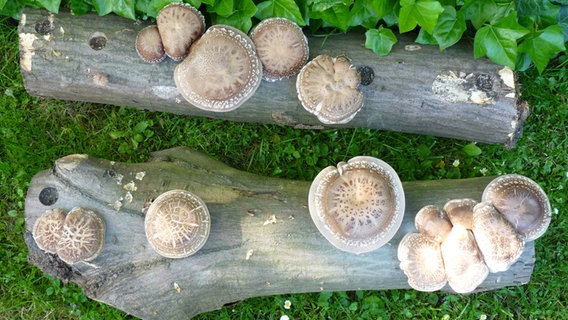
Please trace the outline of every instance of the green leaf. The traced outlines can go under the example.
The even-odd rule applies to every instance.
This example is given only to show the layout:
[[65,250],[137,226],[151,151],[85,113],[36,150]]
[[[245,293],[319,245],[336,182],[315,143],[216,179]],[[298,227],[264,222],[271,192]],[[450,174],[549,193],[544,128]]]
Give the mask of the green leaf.
[[446,6],[443,13],[439,15],[438,22],[434,30],[433,35],[440,47],[440,50],[443,50],[453,45],[458,42],[461,38],[463,34],[466,29],[465,17],[463,12],[456,12],[455,7]]
[[314,10],[310,11],[309,17],[315,19],[321,19],[330,26],[338,28],[344,32],[346,32],[350,24],[350,16],[349,7],[342,4],[340,5],[334,6],[324,11],[320,11]]
[[497,11],[497,6],[494,0],[467,0],[465,5],[459,10],[464,12],[465,18],[471,21],[473,25],[476,29],[480,29],[486,22],[491,20],[495,15]]
[[465,152],[466,155],[471,156],[477,156],[481,154],[482,152],[482,150],[474,143],[470,143],[466,145],[461,149]]
[[365,47],[372,50],[376,54],[382,56],[388,55],[392,49],[393,45],[397,43],[397,39],[391,29],[381,27],[378,29],[374,29],[368,30],[365,34],[366,38]]
[[[519,20],[530,21],[537,25],[539,29],[547,28],[545,27],[556,24],[556,18],[558,14],[560,7],[553,5],[550,1],[536,0],[525,0],[521,1],[515,1],[515,6]],[[532,26],[524,24],[525,27],[532,29]]]
[[322,12],[337,6],[350,6],[353,2],[354,1],[334,0],[313,0],[312,5],[312,9],[313,11]]
[[208,12],[213,12],[219,15],[219,16],[223,16],[227,17],[233,13],[234,4],[234,0],[224,0],[220,1],[216,1],[214,5],[210,6],[207,7]]
[[42,6],[44,8],[54,13],[58,13],[60,5],[61,0],[37,0],[38,4]]
[[105,15],[113,12],[120,16],[130,19],[135,19],[135,9],[134,0],[115,0],[111,1],[99,0],[93,0],[93,5],[95,9],[99,15]]
[[565,50],[564,38],[562,32],[562,27],[556,25],[552,25],[541,31],[534,32],[528,35],[518,47],[518,51],[527,53],[531,58],[540,74],[544,70],[551,58],[555,56],[556,54]]
[[256,6],[252,0],[235,0],[234,5],[234,12],[230,15],[226,17],[221,16],[217,17],[217,23],[230,25],[237,28],[246,33],[249,31],[252,26],[252,22],[251,18],[256,14],[257,10]]
[[415,40],[416,43],[427,45],[437,45],[438,43],[436,39],[432,35],[425,31],[425,29],[420,29],[419,33],[416,39]]
[[477,31],[474,41],[474,55],[476,59],[486,55],[492,60],[497,63],[514,68],[517,54],[517,40],[528,33],[529,31],[516,22],[516,13],[514,13],[500,19],[494,24],[483,27]]
[[563,28],[564,41],[568,43],[568,5],[565,5],[560,8],[557,18],[557,24]]
[[8,0],[0,0],[0,9],[3,9],[7,1]]
[[70,3],[70,8],[73,15],[80,16],[89,12],[94,8],[88,3],[83,0],[71,0]]
[[300,26],[304,26],[305,22],[303,17],[297,4],[292,0],[270,0],[262,2],[257,5],[257,11],[255,17],[261,20],[273,17],[281,17],[286,18],[294,22]]
[[399,15],[399,27],[400,33],[411,31],[418,25],[423,28],[428,32],[432,34],[438,20],[439,15],[443,12],[443,8],[439,2],[434,0],[400,0],[401,7]]
[[378,16],[371,5],[370,1],[356,0],[354,4],[350,11],[351,18],[349,26],[363,26],[369,29],[374,28],[378,22],[382,17]]

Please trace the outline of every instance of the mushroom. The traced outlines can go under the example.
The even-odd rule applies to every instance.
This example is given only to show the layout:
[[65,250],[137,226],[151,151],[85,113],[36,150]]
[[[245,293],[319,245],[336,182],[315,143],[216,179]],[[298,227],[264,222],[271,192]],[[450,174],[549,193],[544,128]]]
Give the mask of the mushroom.
[[309,56],[309,51],[307,39],[298,25],[292,21],[285,18],[271,18],[261,21],[250,33],[250,37],[255,44],[257,53],[263,65],[263,79],[273,82],[284,79],[297,74],[306,62]]
[[504,216],[507,221],[511,223],[518,232],[524,237],[525,241],[532,241],[543,235],[547,229],[551,221],[551,208],[549,200],[546,194],[538,184],[532,180],[524,176],[516,174],[510,174],[498,177],[489,183],[485,189],[482,196],[482,201],[489,201]]
[[164,193],[159,196],[152,202],[147,211],[144,224],[146,236],[153,249],[159,254],[168,258],[184,258],[194,254],[203,247],[209,235],[210,229],[210,216],[206,204],[198,197],[192,193],[184,190],[172,190]]
[[341,250],[358,254],[371,251],[379,248],[389,241],[400,227],[404,215],[405,201],[404,193],[400,179],[392,167],[383,161],[372,157],[360,156],[338,164],[337,168],[330,166],[321,171],[312,182],[309,192],[309,210],[313,221],[320,232],[331,244]]
[[409,285],[416,290],[429,292],[438,290],[444,287],[447,281],[444,265],[439,242],[421,233],[409,233],[404,236],[399,244],[397,254],[400,263],[400,267],[408,278]]
[[57,246],[63,232],[63,226],[65,221],[66,213],[63,209],[55,208],[57,209],[48,210],[39,217],[34,224],[32,232],[33,238],[40,249],[49,253],[57,253]]
[[167,55],[174,61],[180,61],[188,55],[192,43],[198,39],[203,33],[205,29],[205,21],[203,15],[196,9],[190,5],[182,3],[170,3],[160,10],[157,16],[157,25],[163,44],[164,49]]
[[473,229],[472,228],[473,218],[473,208],[478,202],[472,199],[454,199],[449,201],[445,204],[443,209],[446,213],[453,226],[460,225],[464,227],[469,230]]
[[415,225],[419,233],[423,234],[439,243],[443,242],[452,229],[452,225],[445,212],[440,210],[439,208],[433,205],[427,205],[418,211],[415,217]]
[[175,68],[174,79],[177,87],[183,97],[189,102],[199,108],[209,111],[224,112],[236,109],[252,96],[260,84],[262,75],[262,65],[256,53],[254,44],[248,36],[239,30],[225,25],[214,25],[193,45],[191,54]]
[[61,237],[57,246],[57,254],[62,260],[69,264],[74,264],[81,261],[91,261],[95,259],[102,250],[104,243],[106,226],[104,220],[97,214],[93,211],[78,207],[74,207],[66,216]]
[[149,63],[158,63],[164,60],[166,56],[160,34],[156,25],[151,25],[142,29],[138,34],[136,38],[136,50],[141,59]]
[[340,56],[333,58],[328,55],[319,55],[303,67],[297,78],[296,86],[298,97],[304,108],[309,112],[315,115],[321,123],[330,124],[339,124],[346,123],[353,119],[363,105],[363,93],[357,89],[360,83],[360,75],[357,71],[351,64],[350,60],[344,56]]
[[481,202],[474,207],[473,212],[473,226],[472,230],[479,248],[488,267],[491,272],[495,272],[506,271],[521,256],[524,249],[524,242],[522,237],[497,209],[491,204],[487,202]]

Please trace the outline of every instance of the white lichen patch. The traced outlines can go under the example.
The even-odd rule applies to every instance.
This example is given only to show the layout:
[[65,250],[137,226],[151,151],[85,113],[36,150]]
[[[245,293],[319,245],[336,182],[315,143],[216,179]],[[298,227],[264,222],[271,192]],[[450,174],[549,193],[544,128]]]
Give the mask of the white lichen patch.
[[274,214],[272,215],[265,221],[264,221],[263,225],[265,226],[271,224],[275,224],[277,221],[276,217]]
[[408,44],[410,45],[405,45],[404,49],[406,50],[404,51],[417,51],[422,49],[423,48],[419,45],[415,44]]
[[69,155],[61,158],[55,161],[55,165],[58,169],[63,170],[70,172],[74,171],[82,161],[86,160],[88,157],[88,155],[82,154],[72,154],[74,155]]
[[249,249],[246,254],[245,260],[249,260],[252,256],[254,252],[254,250],[253,249]]
[[133,201],[133,197],[130,191],[127,191],[124,197],[124,200],[129,203],[131,203]]
[[499,74],[504,84],[510,88],[515,89],[515,78],[514,73],[512,69],[508,67],[504,67],[504,68],[498,71]]
[[135,174],[135,178],[138,180],[142,181],[144,178],[146,174],[146,172],[144,171],[140,171],[142,172],[138,172]]
[[97,72],[93,77],[93,83],[95,86],[104,87],[108,85],[109,79],[108,81],[108,77],[106,74]]
[[20,53],[20,57],[21,55],[20,62],[21,68],[25,71],[32,72],[32,60],[35,53],[35,49],[33,46],[34,41],[38,39],[34,34],[30,33],[19,33]]
[[[178,93],[178,89],[174,86],[153,86],[151,89],[153,94],[158,97],[165,100],[170,100],[176,98],[176,97]],[[180,99],[175,99],[178,100]]]
[[174,290],[178,293],[182,292],[181,291],[181,288],[175,281],[173,284]]
[[114,210],[118,212],[122,207],[122,198],[117,200],[113,203],[109,203],[108,206],[109,206],[114,209]]
[[470,103],[482,105],[492,104],[494,101],[493,82],[489,74],[478,74],[459,72],[457,76],[455,72],[450,71],[443,74],[439,74],[434,81],[432,85],[432,90],[435,95],[446,101],[453,103]]
[[130,181],[130,182],[124,185],[123,188],[124,190],[131,191],[133,192],[137,190],[137,187],[134,181]]

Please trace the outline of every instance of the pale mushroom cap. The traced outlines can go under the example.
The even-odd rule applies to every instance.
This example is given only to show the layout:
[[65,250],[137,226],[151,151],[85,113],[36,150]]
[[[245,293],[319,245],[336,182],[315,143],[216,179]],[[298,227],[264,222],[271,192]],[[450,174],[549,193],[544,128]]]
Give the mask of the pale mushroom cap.
[[433,205],[427,205],[418,211],[415,217],[415,225],[418,231],[423,234],[440,243],[445,239],[452,229],[452,225],[449,220],[445,213],[437,207]]
[[473,208],[478,202],[472,199],[454,199],[449,201],[445,204],[443,209],[446,213],[453,226],[460,225],[470,230],[472,229],[473,217]]
[[486,278],[489,273],[489,269],[485,263],[479,250],[472,232],[461,225],[455,225],[441,246],[442,255],[449,285],[456,293],[467,293],[476,289]]
[[148,209],[145,219],[145,230],[147,239],[155,251],[162,256],[169,258],[183,258],[192,255],[202,248],[206,242],[210,231],[210,215],[205,203],[199,197],[185,190],[172,190],[162,194],[155,199]]
[[360,76],[347,57],[341,56],[334,58],[327,55],[319,55],[303,67],[297,78],[296,87],[299,99],[306,110],[315,115],[322,123],[329,124],[337,124],[346,123],[352,120],[363,105],[363,94],[358,88],[360,81]]
[[56,253],[57,249],[57,246],[63,232],[63,228],[66,216],[66,212],[62,209],[52,209],[45,212],[35,221],[32,232],[33,237],[39,248],[48,253]]
[[516,262],[522,254],[524,249],[524,242],[521,235],[515,229],[495,208],[494,206],[487,202],[481,202],[474,207],[473,224],[472,230],[479,248],[488,267],[491,272],[499,272],[508,270],[510,266]]
[[102,250],[104,244],[106,227],[104,220],[97,214],[93,211],[78,207],[74,207],[66,216],[62,235],[58,243],[57,254],[62,260],[69,264],[74,264],[81,261],[91,261],[95,259]]
[[393,168],[383,161],[375,158],[362,156],[353,158],[346,163],[339,163],[337,168],[330,166],[321,171],[313,181],[309,193],[309,209],[312,219],[320,232],[329,242],[341,250],[358,254],[378,249],[391,239],[399,228],[403,219],[405,204],[404,192],[399,178]]
[[309,49],[307,39],[299,26],[292,21],[285,18],[272,18],[261,21],[250,33],[250,37],[255,44],[257,52],[263,66],[263,79],[270,81],[275,81],[284,79],[297,74],[306,62],[309,56]]
[[136,50],[141,59],[149,63],[158,63],[164,60],[166,56],[160,35],[158,29],[156,25],[150,25],[141,30],[138,34],[136,38]]
[[157,25],[166,54],[174,61],[179,61],[188,55],[191,46],[203,33],[205,29],[205,21],[203,15],[196,9],[190,5],[181,3],[170,3],[160,10],[157,17]]
[[498,177],[488,184],[483,193],[482,197],[482,201],[487,201],[493,204],[497,209],[515,228],[527,241],[532,241],[543,235],[546,231],[551,221],[551,208],[549,200],[546,194],[538,184],[532,180],[524,176],[516,174],[510,174]]
[[400,262],[400,267],[408,278],[409,285],[416,290],[429,292],[438,290],[445,286],[447,282],[443,259],[441,254],[440,243],[422,234],[416,233],[407,233],[399,243],[397,255]]
[[236,109],[252,96],[260,84],[262,75],[262,65],[256,53],[254,44],[248,36],[239,30],[229,26],[221,25],[214,25],[192,46],[192,53],[174,69],[174,79],[177,87],[182,96],[189,102],[199,108],[210,111],[224,112]]

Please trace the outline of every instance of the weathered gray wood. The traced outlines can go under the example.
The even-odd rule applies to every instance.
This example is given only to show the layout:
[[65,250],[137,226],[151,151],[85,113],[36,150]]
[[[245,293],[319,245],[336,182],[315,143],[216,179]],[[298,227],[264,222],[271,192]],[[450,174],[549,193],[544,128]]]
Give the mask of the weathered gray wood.
[[[38,173],[31,182],[26,200],[26,242],[29,248],[29,261],[50,275],[80,284],[87,296],[144,319],[185,319],[200,313],[217,309],[227,303],[257,296],[289,293],[369,289],[373,290],[409,288],[396,256],[397,245],[403,235],[414,230],[414,214],[425,204],[443,205],[448,199],[468,197],[479,200],[483,189],[492,178],[409,182],[403,183],[406,196],[406,211],[402,226],[390,243],[371,253],[356,255],[337,250],[320,234],[311,220],[307,207],[308,182],[262,177],[233,169],[200,153],[183,148],[155,152],[153,159],[147,163],[129,164],[73,155],[57,160],[53,168]],[[179,188],[186,189],[196,194],[206,202],[211,214],[211,234],[205,246],[195,255],[182,259],[165,259],[155,253],[147,242],[144,231],[144,204],[165,191]],[[103,216],[108,227],[105,246],[100,256],[89,264],[81,263],[71,267],[60,261],[55,255],[43,253],[31,238],[31,229],[36,219],[47,209],[58,208],[69,210],[75,206],[81,206],[95,211]],[[508,271],[490,275],[477,290],[487,290],[528,283],[535,260],[533,243],[528,243],[520,260]],[[124,185],[135,182],[132,202],[126,201]],[[119,210],[115,210],[117,201],[123,205]]]
[[[100,17],[93,14],[75,17],[67,13],[53,15],[40,10],[31,9],[24,12],[19,29],[22,73],[26,89],[33,95],[68,100],[77,100],[135,107],[140,109],[217,118],[245,122],[274,123],[303,128],[348,127],[362,127],[438,136],[513,146],[521,132],[523,123],[529,108],[518,99],[518,93],[503,84],[498,71],[503,68],[486,59],[473,60],[472,45],[465,42],[442,52],[435,46],[422,46],[420,50],[413,50],[418,46],[408,47],[414,41],[411,35],[401,35],[390,56],[379,57],[364,47],[364,33],[354,33],[327,37],[309,36],[311,57],[324,53],[335,55],[348,55],[356,66],[370,66],[377,76],[372,84],[362,88],[365,99],[364,107],[352,121],[345,125],[325,126],[302,108],[296,95],[295,78],[275,83],[263,82],[254,96],[239,109],[226,113],[205,112],[190,105],[178,93],[173,80],[174,62],[168,60],[158,65],[151,65],[141,61],[134,48],[136,34],[148,22],[135,22],[112,15]],[[473,74],[473,83],[477,77],[489,76],[488,89],[495,97],[495,101],[488,105],[460,102],[450,102],[432,92],[432,85],[437,76],[447,74],[451,71],[458,75]],[[100,50],[92,49],[88,42],[95,35],[105,35],[107,41],[102,49],[100,41],[96,45]]]

